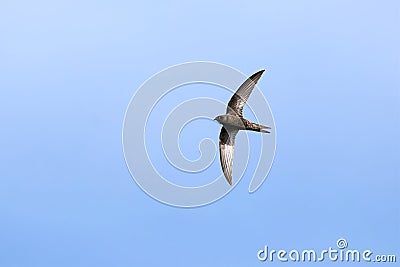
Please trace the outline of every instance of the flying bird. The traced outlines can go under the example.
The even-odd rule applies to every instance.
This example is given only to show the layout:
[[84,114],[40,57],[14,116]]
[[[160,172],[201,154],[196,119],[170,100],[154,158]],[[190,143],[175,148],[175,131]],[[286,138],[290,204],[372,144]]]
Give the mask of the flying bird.
[[270,133],[270,127],[251,122],[244,118],[242,112],[245,105],[253,89],[265,70],[261,70],[248,78],[237,90],[230,100],[226,110],[226,114],[217,116],[214,120],[223,125],[222,126],[219,137],[220,160],[222,169],[225,177],[229,184],[232,185],[232,169],[234,154],[234,150],[235,138],[239,130],[247,130],[265,133]]

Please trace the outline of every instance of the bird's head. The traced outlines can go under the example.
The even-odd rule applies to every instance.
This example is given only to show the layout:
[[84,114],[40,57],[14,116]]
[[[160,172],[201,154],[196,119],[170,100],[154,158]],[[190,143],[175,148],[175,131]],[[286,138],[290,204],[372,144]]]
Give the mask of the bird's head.
[[221,124],[223,124],[226,120],[226,116],[224,115],[220,115],[216,117],[215,116],[214,120]]

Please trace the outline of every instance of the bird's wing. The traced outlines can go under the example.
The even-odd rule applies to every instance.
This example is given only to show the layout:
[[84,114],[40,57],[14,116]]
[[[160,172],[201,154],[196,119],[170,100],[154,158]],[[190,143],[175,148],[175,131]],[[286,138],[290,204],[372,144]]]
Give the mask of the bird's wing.
[[261,77],[263,73],[266,70],[261,70],[249,77],[237,90],[230,100],[228,104],[226,113],[229,114],[237,115],[242,116],[242,112],[243,108],[249,97],[255,85]]
[[234,153],[234,144],[236,135],[239,131],[237,129],[233,129],[222,127],[221,130],[219,138],[220,158],[221,166],[226,179],[231,186],[232,184],[232,169]]

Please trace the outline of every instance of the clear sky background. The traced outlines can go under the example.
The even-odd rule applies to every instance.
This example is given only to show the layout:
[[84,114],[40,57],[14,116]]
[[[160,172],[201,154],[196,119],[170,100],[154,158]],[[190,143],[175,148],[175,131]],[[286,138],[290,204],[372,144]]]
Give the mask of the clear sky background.
[[[169,1],[162,3],[123,1],[5,1],[0,4],[0,266],[268,266],[257,260],[256,252],[266,245],[273,249],[325,249],[336,246],[337,238],[345,237],[352,249],[370,249],[377,253],[400,255],[399,169],[400,83],[399,53],[400,39],[399,1],[263,1],[255,2],[221,1],[200,1],[196,3]],[[273,111],[277,130],[277,149],[273,167],[266,181],[255,194],[247,194],[251,173],[247,174],[233,191],[212,205],[193,209],[174,208],[160,203],[147,196],[133,181],[125,165],[121,142],[122,124],[125,110],[136,89],[153,74],[169,66],[193,60],[215,61],[229,65],[249,75],[262,68],[268,69],[259,84]],[[294,266],[304,266],[299,263],[285,263]],[[341,266],[340,262],[323,265]]]

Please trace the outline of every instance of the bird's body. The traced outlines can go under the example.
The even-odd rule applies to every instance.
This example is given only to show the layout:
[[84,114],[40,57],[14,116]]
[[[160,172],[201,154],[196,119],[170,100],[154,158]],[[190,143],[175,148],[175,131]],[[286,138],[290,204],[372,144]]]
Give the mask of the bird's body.
[[270,133],[264,129],[269,129],[269,127],[248,121],[248,120],[241,116],[234,115],[230,114],[226,114],[224,115],[217,116],[216,120],[226,128],[235,128],[239,130],[249,130],[259,132],[261,132]]
[[242,113],[243,108],[251,93],[255,85],[260,78],[264,70],[261,70],[250,77],[241,85],[229,101],[226,114],[218,116],[214,119],[224,126],[221,129],[219,138],[220,156],[221,166],[226,179],[231,186],[232,184],[232,171],[235,137],[239,130],[247,130],[265,133],[271,133],[267,130],[271,128],[270,127],[248,121],[247,119],[243,118]]

